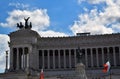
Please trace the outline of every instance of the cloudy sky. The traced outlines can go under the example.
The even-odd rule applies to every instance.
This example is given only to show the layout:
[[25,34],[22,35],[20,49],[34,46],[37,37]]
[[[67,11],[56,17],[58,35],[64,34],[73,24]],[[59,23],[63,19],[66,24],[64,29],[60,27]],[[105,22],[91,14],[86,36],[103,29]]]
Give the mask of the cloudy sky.
[[32,29],[37,31],[42,37],[49,37],[68,36],[75,35],[76,33],[91,32],[91,34],[99,34],[118,33],[120,30],[120,0],[4,0],[0,1],[0,45],[0,72],[4,72],[5,66],[5,51],[8,50],[9,50],[7,43],[8,40],[9,42],[9,37],[6,35],[8,34],[19,29],[16,27],[16,23],[23,22],[24,24],[24,18],[30,17],[29,22],[32,22],[33,27]]

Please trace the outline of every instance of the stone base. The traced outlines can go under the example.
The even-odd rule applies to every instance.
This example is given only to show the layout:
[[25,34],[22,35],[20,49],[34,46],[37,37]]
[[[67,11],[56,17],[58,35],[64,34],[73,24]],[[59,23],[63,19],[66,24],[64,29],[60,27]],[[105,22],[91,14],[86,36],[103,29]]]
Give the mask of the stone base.
[[85,65],[82,63],[77,63],[76,66],[76,70],[75,68],[76,73],[76,77],[80,79],[87,79],[87,77],[85,71]]

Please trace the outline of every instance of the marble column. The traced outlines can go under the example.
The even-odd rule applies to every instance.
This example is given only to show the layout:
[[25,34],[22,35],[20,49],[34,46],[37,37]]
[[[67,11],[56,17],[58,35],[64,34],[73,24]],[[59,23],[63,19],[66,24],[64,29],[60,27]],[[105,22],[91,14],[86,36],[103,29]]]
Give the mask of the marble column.
[[23,70],[23,53],[22,51],[21,62],[21,67]]
[[[23,70],[25,67],[25,50],[23,50]],[[23,49],[24,49],[24,48],[23,47]]]
[[6,65],[5,72],[9,71],[8,70],[8,51],[6,51]]
[[93,54],[92,49],[90,49],[91,51],[90,50],[91,54],[91,67],[93,67]]
[[98,52],[98,48],[96,48],[96,57],[97,67],[99,67],[99,59]]
[[87,50],[85,48],[85,62],[87,68],[88,66],[88,61],[87,54]]
[[106,63],[104,61],[104,55],[103,48],[101,48],[102,54],[102,64]]
[[63,50],[64,54],[64,68],[66,68],[66,55],[65,50]]
[[13,70],[13,48],[11,46],[10,51],[10,70]]

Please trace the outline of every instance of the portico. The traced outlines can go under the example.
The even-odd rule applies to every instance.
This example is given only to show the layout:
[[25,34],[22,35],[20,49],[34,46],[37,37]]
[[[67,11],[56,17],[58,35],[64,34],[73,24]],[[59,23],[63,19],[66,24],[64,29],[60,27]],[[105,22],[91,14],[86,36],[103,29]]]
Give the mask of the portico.
[[[76,61],[76,49],[56,49],[54,50],[50,49],[46,50],[42,49],[44,50],[39,50],[39,68],[43,68],[42,67],[45,69],[68,69],[75,68],[76,63],[75,59]],[[118,46],[114,47],[110,47],[96,48],[81,48],[81,49],[84,54],[83,59],[84,63],[87,68],[102,68],[104,63],[108,61],[108,57],[110,57],[110,59],[112,67],[119,67],[120,65],[120,47]]]
[[28,47],[20,48],[22,47],[19,48],[15,47],[17,48],[14,47],[12,51],[13,51],[13,60],[11,60],[13,63],[13,69],[15,70],[24,69],[28,67],[29,67],[29,52]]

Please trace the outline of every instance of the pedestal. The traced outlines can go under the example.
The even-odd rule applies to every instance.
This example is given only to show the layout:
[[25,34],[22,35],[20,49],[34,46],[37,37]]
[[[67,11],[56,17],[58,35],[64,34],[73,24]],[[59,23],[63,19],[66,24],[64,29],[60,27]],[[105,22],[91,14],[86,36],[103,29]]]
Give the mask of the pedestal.
[[79,79],[87,79],[87,77],[85,71],[85,65],[82,63],[77,63],[76,66],[75,70],[76,74],[76,77]]

